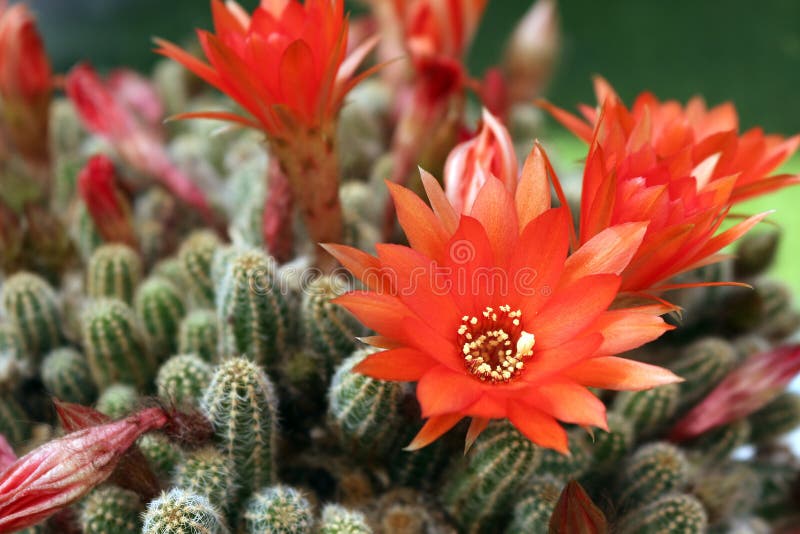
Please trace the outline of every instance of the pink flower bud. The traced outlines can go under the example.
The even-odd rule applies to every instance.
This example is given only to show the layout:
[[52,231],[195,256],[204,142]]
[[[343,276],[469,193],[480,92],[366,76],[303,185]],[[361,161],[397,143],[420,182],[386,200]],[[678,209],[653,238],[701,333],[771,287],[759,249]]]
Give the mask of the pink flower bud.
[[603,513],[592,501],[578,482],[572,480],[564,487],[549,522],[549,534],[570,534],[574,533],[593,534],[605,534],[608,530],[607,521]]
[[150,408],[118,421],[77,431],[42,445],[14,463],[0,475],[0,532],[8,532],[34,525],[49,516],[74,503],[111,475],[121,458],[142,434],[161,427],[167,423],[167,417],[161,408]]
[[131,209],[128,201],[116,185],[118,181],[114,165],[110,159],[103,155],[95,155],[87,163],[78,176],[78,190],[98,231],[106,242],[124,243],[136,249],[137,241],[132,222]]
[[515,191],[518,177],[518,163],[510,135],[506,128],[488,110],[483,111],[483,123],[479,132],[474,138],[455,147],[448,157],[445,167],[444,180],[447,197],[457,212],[468,214],[480,190],[491,174],[499,179],[511,193]]

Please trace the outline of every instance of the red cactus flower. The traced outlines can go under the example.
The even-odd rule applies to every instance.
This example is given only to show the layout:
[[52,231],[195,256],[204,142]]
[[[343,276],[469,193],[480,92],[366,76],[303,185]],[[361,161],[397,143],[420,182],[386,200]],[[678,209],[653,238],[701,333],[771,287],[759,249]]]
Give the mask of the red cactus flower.
[[372,344],[389,350],[370,355],[355,370],[378,379],[417,382],[416,394],[427,422],[409,447],[413,449],[429,444],[465,417],[472,417],[468,444],[484,429],[490,419],[507,419],[538,445],[567,452],[567,435],[557,421],[606,428],[605,407],[587,388],[644,389],[680,380],[668,370],[614,356],[657,338],[670,327],[658,315],[666,310],[661,306],[609,309],[619,290],[620,273],[638,248],[646,229],[646,223],[632,223],[608,228],[568,257],[570,220],[565,208],[551,208],[546,157],[538,145],[529,156],[514,192],[491,175],[479,191],[469,213],[458,215],[433,177],[423,173],[423,181],[433,209],[405,187],[390,184],[399,219],[411,246],[377,244],[377,258],[347,246],[328,245],[329,249],[368,289],[350,292],[336,300],[380,336],[367,340]]
[[606,534],[609,528],[604,514],[594,503],[579,483],[573,480],[564,487],[549,521],[549,534]]
[[675,441],[683,441],[700,435],[714,428],[743,418],[758,410],[777,397],[800,371],[800,344],[775,348],[763,353],[754,355],[733,371],[706,396],[704,400],[697,405],[676,424],[669,437]]
[[511,137],[506,128],[488,110],[483,111],[483,123],[476,137],[455,147],[448,156],[444,173],[445,192],[450,203],[458,213],[469,213],[480,189],[486,182],[489,176],[493,176],[501,181],[509,191],[515,191],[518,174],[518,162]]
[[723,232],[719,231],[733,203],[747,196],[799,181],[796,177],[780,177],[765,179],[765,175],[794,150],[800,137],[778,143],[768,149],[764,142],[759,150],[750,141],[752,136],[761,136],[759,132],[749,132],[739,139],[735,131],[736,114],[730,106],[722,106],[706,113],[700,101],[695,100],[684,110],[674,102],[660,104],[649,94],[640,96],[632,110],[628,110],[605,82],[598,80],[598,98],[604,98],[600,113],[584,108],[589,124],[547,103],[543,104],[553,115],[582,138],[591,140],[591,144],[584,172],[580,219],[579,243],[584,243],[611,225],[637,221],[650,221],[643,244],[623,274],[622,290],[657,292],[675,287],[663,283],[677,274],[720,260],[718,252],[745,233],[768,214],[760,214],[749,218]]
[[42,445],[17,461],[0,474],[0,532],[10,532],[30,526],[76,502],[92,489],[109,477],[121,458],[142,434],[161,427],[167,423],[167,417],[160,408],[150,408],[118,421],[77,431]]
[[[126,77],[118,73],[113,79],[113,84],[103,82],[91,66],[86,63],[73,68],[66,77],[66,93],[75,106],[85,127],[90,131],[108,140],[127,163],[137,170],[158,179],[181,200],[198,211],[209,221],[215,219],[205,195],[196,184],[179,169],[169,158],[159,132],[154,129],[152,117],[147,115],[161,105],[156,102],[142,102],[141,79],[132,75]],[[125,80],[134,83],[137,87],[131,87]],[[136,113],[142,111],[146,113],[142,116]]]
[[43,43],[36,26],[35,18],[24,4],[17,4],[6,9],[5,2],[0,2],[0,99],[2,103],[3,118],[10,136],[17,148],[27,157],[37,160],[46,160],[48,155],[47,142],[47,130],[50,98],[53,86],[52,70]]
[[137,240],[132,222],[131,208],[128,201],[116,185],[118,180],[113,162],[107,157],[103,155],[95,155],[87,163],[78,175],[77,188],[97,229],[104,241],[122,243],[137,248]]

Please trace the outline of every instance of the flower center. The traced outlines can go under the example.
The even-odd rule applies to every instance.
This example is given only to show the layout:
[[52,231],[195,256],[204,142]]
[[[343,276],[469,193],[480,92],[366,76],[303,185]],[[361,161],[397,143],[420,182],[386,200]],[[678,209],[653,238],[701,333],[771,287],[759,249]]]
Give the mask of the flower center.
[[458,331],[458,341],[462,348],[465,366],[474,375],[482,381],[507,382],[522,373],[525,361],[532,356],[535,340],[534,335],[523,330],[521,324],[521,310],[512,311],[509,305],[502,305],[496,310],[489,306],[476,316],[463,316]]

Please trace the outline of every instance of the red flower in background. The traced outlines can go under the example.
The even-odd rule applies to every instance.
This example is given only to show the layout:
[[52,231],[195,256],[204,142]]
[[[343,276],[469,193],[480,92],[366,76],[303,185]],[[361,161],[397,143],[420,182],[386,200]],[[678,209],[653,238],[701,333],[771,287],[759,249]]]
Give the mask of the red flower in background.
[[53,86],[52,71],[43,43],[36,26],[35,18],[24,4],[17,4],[6,9],[4,0],[0,5],[0,98],[4,121],[15,145],[25,156],[37,160],[46,160],[48,155],[47,142],[47,130],[50,98]]
[[132,73],[115,73],[105,84],[89,64],[82,64],[73,68],[66,77],[66,93],[75,106],[85,127],[91,132],[108,140],[128,164],[138,171],[158,179],[174,194],[188,205],[196,209],[210,222],[215,218],[203,191],[171,161],[165,149],[161,135],[153,116],[155,112],[161,109],[157,94],[142,88],[146,81]]
[[379,243],[376,258],[347,246],[329,245],[328,249],[368,288],[347,294],[336,300],[380,335],[368,341],[387,350],[373,354],[356,367],[356,371],[379,379],[418,382],[416,392],[426,423],[409,448],[419,448],[436,439],[464,417],[473,418],[467,442],[471,443],[492,419],[508,419],[523,433],[539,445],[567,452],[567,435],[557,421],[606,428],[605,405],[586,388],[643,389],[680,380],[668,370],[613,356],[651,341],[670,328],[658,315],[667,310],[660,306],[608,310],[620,287],[620,274],[641,243],[647,223],[632,223],[608,228],[568,257],[570,222],[566,209],[551,208],[546,157],[537,146],[529,158],[514,190],[489,175],[467,214],[460,215],[448,201],[433,176],[422,174],[433,210],[408,189],[389,184],[401,223],[411,247]]
[[103,155],[97,155],[92,157],[78,175],[77,188],[98,231],[104,241],[111,242],[124,243],[136,249],[137,241],[133,225],[130,204],[117,186],[118,180],[113,162],[107,157]]
[[764,138],[760,132],[752,131],[739,138],[736,132],[736,116],[732,106],[726,105],[707,111],[701,101],[695,99],[684,109],[675,102],[660,103],[650,94],[640,96],[630,111],[603,80],[597,80],[597,93],[603,104],[599,113],[583,106],[582,111],[589,122],[585,122],[547,103],[542,105],[580,137],[591,142],[584,172],[581,206],[579,242],[584,243],[610,226],[628,222],[649,221],[648,229],[642,245],[623,274],[622,290],[636,292],[659,292],[676,286],[664,285],[665,281],[677,274],[721,260],[720,250],[737,239],[765,217],[766,213],[751,217],[721,233],[720,228],[733,204],[743,198],[797,182],[797,177],[782,176],[770,178],[764,177],[794,151],[800,138],[783,141],[775,137]]

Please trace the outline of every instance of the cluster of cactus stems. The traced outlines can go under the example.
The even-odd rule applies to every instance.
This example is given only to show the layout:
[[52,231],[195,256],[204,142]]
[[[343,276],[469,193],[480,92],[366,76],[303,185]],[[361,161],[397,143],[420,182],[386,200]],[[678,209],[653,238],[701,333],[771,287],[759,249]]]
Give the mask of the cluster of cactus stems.
[[[757,411],[688,440],[674,440],[673,426],[750,356],[780,344],[800,328],[800,316],[786,287],[766,275],[780,242],[777,230],[758,231],[740,241],[736,257],[691,274],[703,282],[725,281],[731,271],[755,288],[711,287],[681,290],[675,298],[683,307],[679,328],[637,351],[637,359],[668,367],[684,381],[642,391],[597,392],[608,409],[608,431],[568,427],[570,456],[539,447],[506,421],[493,421],[466,452],[455,431],[421,450],[405,450],[423,423],[411,383],[377,381],[352,369],[376,350],[359,341],[371,332],[332,300],[358,285],[329,272],[304,281],[296,272],[320,253],[300,228],[293,231],[296,261],[282,265],[265,250],[265,176],[270,168],[263,138],[245,130],[225,131],[210,140],[207,122],[170,123],[167,147],[177,161],[199,173],[198,179],[220,193],[211,198],[231,223],[226,233],[203,223],[159,186],[143,180],[123,161],[119,167],[129,175],[130,219],[137,243],[108,242],[76,190],[76,176],[84,161],[103,144],[83,129],[69,100],[57,97],[51,105],[50,155],[55,167],[53,211],[69,243],[61,261],[15,263],[0,276],[0,433],[19,456],[65,431],[53,414],[51,399],[93,407],[113,420],[123,418],[152,403],[199,413],[211,425],[214,437],[201,443],[182,442],[163,432],[146,433],[130,454],[143,458],[159,485],[155,494],[133,491],[112,477],[61,514],[24,532],[82,532],[86,534],[368,534],[532,534],[554,532],[554,519],[567,482],[578,481],[614,534],[774,533],[800,523],[800,461],[781,440],[800,425],[800,395],[786,390]],[[372,249],[382,230],[389,136],[386,124],[392,112],[386,81],[370,79],[352,92],[338,124],[340,142],[327,148],[340,151],[342,228],[327,229],[358,249]],[[181,111],[215,100],[207,94],[195,95],[195,81],[169,60],[157,65],[153,80],[168,110]],[[508,120],[523,125],[513,144],[523,146],[531,140],[532,106],[518,106]]]

